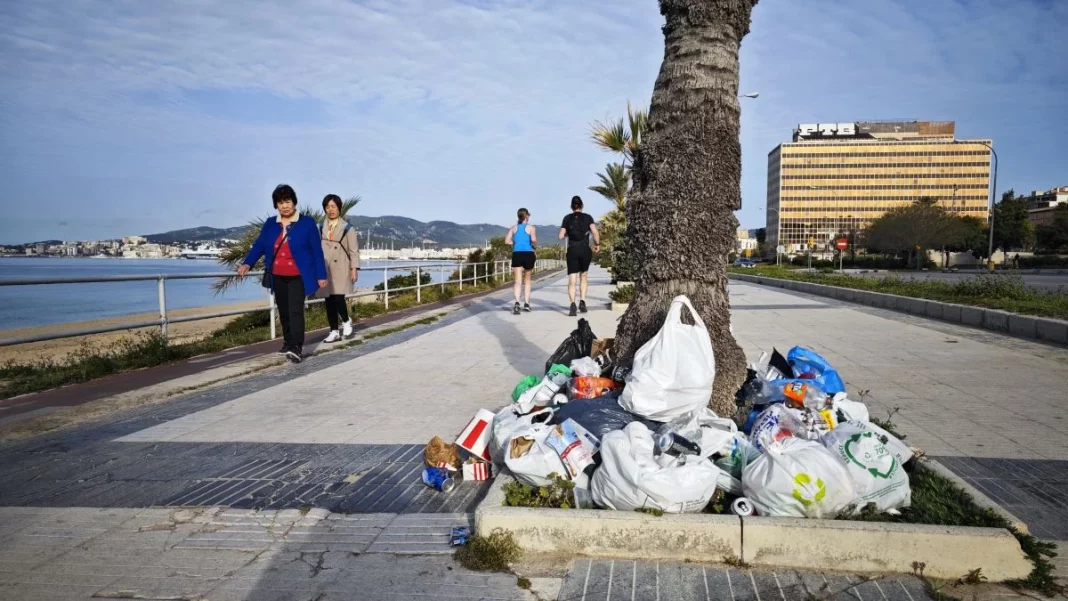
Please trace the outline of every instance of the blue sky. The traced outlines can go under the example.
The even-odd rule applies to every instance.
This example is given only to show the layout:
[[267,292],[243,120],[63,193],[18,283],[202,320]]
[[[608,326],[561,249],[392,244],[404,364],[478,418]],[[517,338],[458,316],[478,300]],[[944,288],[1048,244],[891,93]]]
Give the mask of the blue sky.
[[[280,181],[293,184],[303,202],[318,203],[325,193],[363,196],[359,214],[509,224],[518,205],[530,208],[537,223],[555,223],[566,211],[570,195],[581,193],[595,215],[609,208],[586,189],[611,156],[588,143],[589,122],[624,112],[627,101],[647,106],[662,55],[661,19],[655,0],[312,0],[297,3],[268,0],[180,0],[166,3],[117,0],[9,0],[0,4],[0,162],[6,219],[0,220],[0,242],[117,237],[202,225],[233,226],[270,210],[269,192]],[[1068,1],[982,0],[934,1],[761,0],[741,52],[741,92],[759,91],[759,99],[743,101],[743,226],[762,226],[767,152],[788,138],[796,123],[901,118],[956,120],[958,137],[993,137],[1001,159],[999,188],[1034,189],[1068,184],[1068,36],[1057,30],[1068,22]]]

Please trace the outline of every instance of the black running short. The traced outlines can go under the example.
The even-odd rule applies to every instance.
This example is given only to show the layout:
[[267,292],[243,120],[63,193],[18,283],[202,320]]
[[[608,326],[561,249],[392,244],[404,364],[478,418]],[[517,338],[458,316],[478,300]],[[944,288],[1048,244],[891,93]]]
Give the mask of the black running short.
[[522,268],[528,271],[532,271],[534,268],[536,260],[536,256],[535,252],[529,251],[522,251],[518,252],[514,252],[512,256],[512,268]]
[[566,257],[568,274],[584,273],[588,272],[592,259],[593,254],[592,250],[588,245],[582,244],[576,244],[568,247]]

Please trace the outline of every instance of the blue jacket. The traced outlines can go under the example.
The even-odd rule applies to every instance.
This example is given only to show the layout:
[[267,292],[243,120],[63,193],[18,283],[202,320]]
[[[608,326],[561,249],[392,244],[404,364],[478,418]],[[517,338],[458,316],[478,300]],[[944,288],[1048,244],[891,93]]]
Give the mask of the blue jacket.
[[[327,279],[326,265],[319,231],[313,219],[302,215],[296,222],[290,225],[287,241],[302,278],[306,295],[311,296],[318,290],[318,281]],[[265,258],[265,267],[273,263],[274,246],[283,231],[275,216],[266,220],[256,240],[243,262],[252,268],[261,257]]]

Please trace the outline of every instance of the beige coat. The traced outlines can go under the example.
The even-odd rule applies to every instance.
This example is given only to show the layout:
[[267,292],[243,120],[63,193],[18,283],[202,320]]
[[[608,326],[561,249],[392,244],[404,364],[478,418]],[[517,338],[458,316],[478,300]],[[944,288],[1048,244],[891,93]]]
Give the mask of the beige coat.
[[[333,230],[327,229],[327,222],[320,226],[320,231],[327,272],[328,283],[326,287],[319,290],[317,296],[324,297],[330,295],[347,294],[352,292],[351,267],[359,267],[359,249],[355,227],[350,227],[348,233],[342,236],[346,223],[344,219],[339,219]],[[330,234],[334,235],[332,240]]]

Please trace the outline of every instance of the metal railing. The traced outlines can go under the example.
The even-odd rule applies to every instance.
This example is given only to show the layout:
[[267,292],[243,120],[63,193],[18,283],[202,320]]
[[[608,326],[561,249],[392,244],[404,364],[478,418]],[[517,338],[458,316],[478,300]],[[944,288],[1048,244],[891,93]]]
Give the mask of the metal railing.
[[[166,280],[216,279],[235,276],[233,272],[214,273],[81,277],[0,280],[0,286],[13,286],[157,281],[159,318],[104,326],[25,336],[0,338],[0,346],[6,346],[158,326],[164,339],[168,334],[168,325],[207,319],[236,316],[263,311],[270,312],[270,338],[276,339],[277,310],[273,293],[268,291],[267,306],[221,311],[171,318],[167,314]],[[389,307],[389,295],[415,290],[417,304],[422,304],[422,289],[439,285],[443,293],[448,285],[457,285],[461,292],[465,283],[476,285],[480,282],[500,281],[511,276],[510,260],[475,263],[462,262],[450,263],[414,263],[360,269],[364,272],[381,270],[383,275],[383,290],[366,290],[346,294],[346,299],[380,296],[387,311]],[[416,285],[390,289],[390,272],[416,275]],[[540,258],[535,264],[534,273],[561,269],[564,261]],[[439,282],[432,277],[426,282],[421,282],[426,268],[437,268]],[[305,300],[305,307],[323,302],[323,297]],[[257,278],[263,275],[262,271],[248,273],[246,278]],[[451,270],[447,278],[444,272]]]

